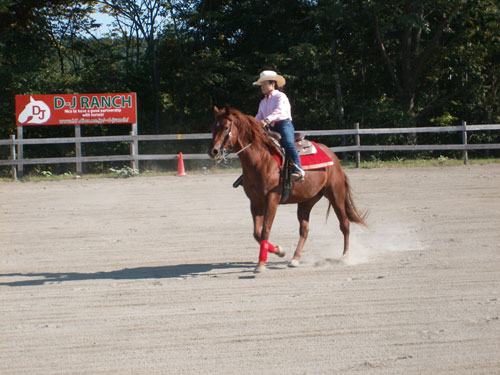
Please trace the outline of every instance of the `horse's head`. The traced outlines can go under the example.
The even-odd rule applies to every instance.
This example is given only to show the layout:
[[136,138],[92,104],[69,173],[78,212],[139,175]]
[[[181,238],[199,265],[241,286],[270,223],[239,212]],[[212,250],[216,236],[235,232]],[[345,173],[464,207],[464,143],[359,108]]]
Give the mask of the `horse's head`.
[[233,122],[235,118],[227,104],[224,109],[220,110],[216,107],[213,108],[215,120],[212,126],[212,142],[208,154],[214,161],[220,162],[225,159],[225,155],[230,147],[234,147],[237,139],[237,128]]

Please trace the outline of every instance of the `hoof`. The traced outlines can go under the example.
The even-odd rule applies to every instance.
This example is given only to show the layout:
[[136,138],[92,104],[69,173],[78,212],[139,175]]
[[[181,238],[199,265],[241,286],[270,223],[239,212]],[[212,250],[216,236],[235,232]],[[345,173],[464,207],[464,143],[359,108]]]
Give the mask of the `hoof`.
[[276,245],[275,248],[275,254],[280,257],[282,258],[283,257],[286,255],[285,251],[278,245]]
[[265,265],[259,265],[254,269],[254,273],[257,274],[265,272],[267,268],[266,267]]
[[294,259],[292,259],[288,265],[288,267],[294,268],[299,267],[300,264],[298,260]]

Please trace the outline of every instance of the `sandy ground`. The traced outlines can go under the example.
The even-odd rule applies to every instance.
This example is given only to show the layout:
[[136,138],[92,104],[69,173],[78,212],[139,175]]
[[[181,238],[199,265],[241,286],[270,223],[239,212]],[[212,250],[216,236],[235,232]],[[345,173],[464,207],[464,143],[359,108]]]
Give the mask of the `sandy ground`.
[[348,170],[358,207],[370,209],[369,228],[352,228],[352,255],[347,263],[341,263],[342,238],[334,214],[325,223],[326,199],[319,202],[312,212],[310,235],[300,269],[286,267],[299,237],[294,206],[280,206],[272,233],[271,242],[282,245],[290,252],[284,260],[270,255],[269,271],[255,278],[252,271],[258,256],[258,244],[253,240],[248,201],[241,189],[231,188],[237,174],[198,175],[121,179],[80,180],[30,183],[0,183],[0,374],[466,374],[500,374],[500,165],[466,167]]

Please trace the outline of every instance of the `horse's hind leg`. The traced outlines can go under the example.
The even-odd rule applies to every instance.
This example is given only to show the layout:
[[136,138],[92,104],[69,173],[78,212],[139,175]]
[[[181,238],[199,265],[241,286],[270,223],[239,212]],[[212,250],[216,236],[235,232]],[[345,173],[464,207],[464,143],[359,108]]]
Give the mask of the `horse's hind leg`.
[[348,256],[349,250],[350,222],[345,208],[346,193],[343,180],[342,182],[335,185],[331,185],[326,188],[324,192],[325,196],[329,199],[331,206],[333,207],[339,222],[340,229],[343,234],[344,240],[343,257],[345,258]]
[[289,264],[290,267],[297,267],[303,252],[304,245],[307,239],[309,230],[309,223],[310,213],[313,206],[320,200],[323,195],[319,194],[308,201],[298,204],[297,215],[299,222],[299,241],[292,260]]
[[341,208],[338,212],[336,207],[334,205],[334,209],[339,220],[339,224],[341,232],[343,233],[344,241],[343,254],[343,258],[347,258],[347,257],[349,253],[349,248],[350,226],[350,222],[345,211],[345,209]]

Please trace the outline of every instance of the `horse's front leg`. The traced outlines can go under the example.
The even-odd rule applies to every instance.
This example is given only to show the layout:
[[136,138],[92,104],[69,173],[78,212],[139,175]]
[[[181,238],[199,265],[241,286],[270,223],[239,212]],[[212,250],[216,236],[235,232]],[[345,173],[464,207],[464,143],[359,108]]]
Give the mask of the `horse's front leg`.
[[265,264],[267,260],[267,256],[268,252],[276,253],[280,256],[285,253],[281,253],[279,248],[272,245],[268,240],[269,240],[271,228],[276,214],[280,198],[278,194],[272,193],[267,196],[266,202],[266,206],[263,211],[264,211],[262,230],[260,236],[260,246],[259,261],[255,270],[256,273],[259,273],[265,270]]
[[264,218],[264,212],[263,208],[259,207],[252,202],[251,203],[251,207],[250,207],[253,220],[254,229],[253,231],[253,235],[255,239],[258,243],[260,243],[263,224]]

